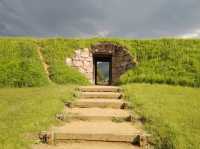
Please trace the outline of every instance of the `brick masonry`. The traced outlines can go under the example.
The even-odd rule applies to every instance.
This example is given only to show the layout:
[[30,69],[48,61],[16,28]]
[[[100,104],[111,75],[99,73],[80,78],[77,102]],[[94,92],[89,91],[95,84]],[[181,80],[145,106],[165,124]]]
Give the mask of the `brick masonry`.
[[114,84],[119,80],[120,76],[124,73],[129,69],[133,67],[137,64],[137,61],[132,57],[127,49],[119,45],[114,44],[105,42],[107,43],[99,43],[95,45],[93,45],[89,48],[80,49],[76,50],[74,56],[71,58],[66,58],[66,64],[77,69],[82,73],[93,83],[95,82],[94,79],[94,72],[93,55],[112,55],[112,84]]

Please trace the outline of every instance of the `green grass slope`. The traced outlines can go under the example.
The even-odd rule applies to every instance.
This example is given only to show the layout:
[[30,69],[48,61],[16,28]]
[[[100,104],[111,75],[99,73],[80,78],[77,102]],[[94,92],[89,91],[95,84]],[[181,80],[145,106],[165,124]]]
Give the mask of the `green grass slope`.
[[31,136],[27,133],[37,133],[41,131],[47,130],[51,124],[56,124],[55,115],[63,110],[64,106],[63,101],[68,101],[73,99],[73,94],[75,86],[70,85],[66,86],[51,85],[51,86],[32,88],[6,88],[0,89],[0,149],[25,149],[29,148],[31,143],[29,138],[25,136]]
[[11,87],[25,87],[42,86],[48,84],[48,81],[37,53],[36,50],[36,46],[32,40],[18,39],[7,39],[3,38],[5,39],[0,39],[0,87],[6,87],[4,86]]
[[131,40],[127,43],[131,47],[130,51],[136,55],[139,63],[137,67],[129,71],[121,77],[121,81],[124,85],[124,83],[138,82],[157,83],[169,84],[189,86],[200,87],[200,40],[191,40],[169,39],[163,39],[161,40]]
[[77,84],[88,84],[89,82],[83,74],[82,74],[77,70],[66,65],[65,61],[67,57],[72,57],[74,52],[79,46],[78,47],[78,42],[75,41],[77,40],[58,39],[46,39],[48,40],[44,40],[40,41],[39,45],[42,49],[42,52],[46,62],[49,66],[49,72],[50,76],[49,76],[52,81],[58,84],[66,84],[70,83]]
[[146,128],[150,131],[150,133],[154,135],[156,145],[156,149],[199,149],[200,145],[200,99],[200,88],[179,87],[164,85],[137,84],[129,84],[124,86],[125,92],[128,98],[132,104],[133,108],[142,118],[145,123]]

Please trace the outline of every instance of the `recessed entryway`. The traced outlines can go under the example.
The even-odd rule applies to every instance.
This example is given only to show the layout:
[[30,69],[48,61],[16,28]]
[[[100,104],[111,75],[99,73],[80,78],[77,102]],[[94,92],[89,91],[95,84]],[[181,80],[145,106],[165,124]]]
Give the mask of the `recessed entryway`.
[[94,72],[95,84],[98,85],[110,85],[112,82],[112,56],[99,55],[95,55],[93,56],[94,66]]
[[115,44],[108,42],[101,42],[91,46],[90,48],[79,49],[75,51],[73,58],[67,58],[66,61],[67,64],[77,69],[82,73],[89,79],[92,84],[101,85],[113,85],[117,84],[120,80],[120,76],[124,73],[129,69],[133,68],[133,67],[136,63],[133,59],[127,48],[124,47],[117,44]]

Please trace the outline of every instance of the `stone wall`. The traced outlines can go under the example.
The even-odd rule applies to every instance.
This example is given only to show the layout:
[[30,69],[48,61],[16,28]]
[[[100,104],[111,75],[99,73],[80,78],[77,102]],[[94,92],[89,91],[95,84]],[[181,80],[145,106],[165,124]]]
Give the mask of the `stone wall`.
[[81,72],[93,83],[95,82],[94,80],[93,55],[112,55],[112,83],[114,84],[119,80],[120,76],[135,65],[137,64],[137,63],[129,53],[127,49],[121,46],[115,44],[109,43],[98,43],[100,44],[92,45],[91,48],[80,49],[76,50],[74,56],[71,58],[67,58],[65,63],[77,69]]
[[76,50],[74,56],[71,58],[67,58],[66,60],[66,64],[74,68],[78,69],[81,73],[85,74],[85,75],[91,82],[92,84],[93,82],[93,58],[92,54],[88,48],[84,48],[86,49],[80,49]]

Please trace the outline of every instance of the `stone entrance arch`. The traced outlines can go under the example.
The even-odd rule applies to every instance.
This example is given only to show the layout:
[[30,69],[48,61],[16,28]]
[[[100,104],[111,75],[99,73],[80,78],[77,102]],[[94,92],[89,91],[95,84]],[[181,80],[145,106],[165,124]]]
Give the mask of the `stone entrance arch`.
[[101,42],[91,46],[90,48],[79,49],[75,51],[75,54],[73,58],[67,58],[66,61],[67,64],[77,69],[85,75],[93,84],[97,83],[97,78],[95,73],[97,70],[95,61],[102,58],[102,62],[104,58],[106,61],[110,61],[110,68],[109,66],[110,72],[110,79],[109,84],[116,84],[119,80],[120,76],[129,69],[133,67],[135,63],[132,56],[130,54],[128,50],[122,46],[108,42]]

